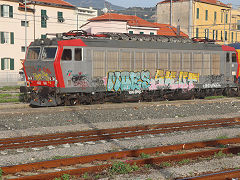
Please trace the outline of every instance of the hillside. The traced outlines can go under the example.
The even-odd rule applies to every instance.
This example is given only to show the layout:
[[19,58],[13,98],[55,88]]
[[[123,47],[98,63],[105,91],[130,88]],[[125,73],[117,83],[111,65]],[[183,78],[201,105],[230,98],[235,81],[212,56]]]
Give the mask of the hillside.
[[71,4],[76,6],[79,7],[92,7],[96,9],[102,9],[106,6],[109,9],[114,10],[122,10],[126,9],[126,8],[114,5],[106,1],[106,5],[105,4],[105,0],[64,0],[67,2],[71,3]]

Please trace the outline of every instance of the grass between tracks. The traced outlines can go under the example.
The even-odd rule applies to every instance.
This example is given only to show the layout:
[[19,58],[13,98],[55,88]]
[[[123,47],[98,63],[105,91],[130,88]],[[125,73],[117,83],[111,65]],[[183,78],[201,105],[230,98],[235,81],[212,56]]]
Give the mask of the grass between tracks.
[[18,102],[22,102],[22,97],[23,95],[19,93],[20,89],[20,87],[18,86],[4,86],[6,87],[1,87],[0,90],[0,103]]

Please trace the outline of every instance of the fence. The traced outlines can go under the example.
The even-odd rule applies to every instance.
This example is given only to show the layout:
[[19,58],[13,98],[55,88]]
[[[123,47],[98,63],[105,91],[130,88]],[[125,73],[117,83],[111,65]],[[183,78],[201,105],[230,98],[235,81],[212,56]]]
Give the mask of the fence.
[[0,72],[0,87],[5,86],[12,86],[23,85],[25,81],[25,78],[23,73],[21,72]]

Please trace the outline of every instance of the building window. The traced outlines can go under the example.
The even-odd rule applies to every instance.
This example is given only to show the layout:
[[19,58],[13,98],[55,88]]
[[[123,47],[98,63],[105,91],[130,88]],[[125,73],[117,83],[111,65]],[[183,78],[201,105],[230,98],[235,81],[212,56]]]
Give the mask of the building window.
[[14,44],[14,33],[12,32],[8,33],[10,32],[2,32],[0,33],[1,35],[1,44]]
[[21,52],[25,52],[25,46],[21,46]]
[[225,22],[227,25],[228,21],[228,14],[226,14],[225,19],[226,17]]
[[42,28],[46,28],[47,26],[47,22],[48,18],[46,10],[41,10],[41,26]]
[[41,37],[41,39],[46,39],[48,37],[44,34],[42,34]]
[[24,26],[25,28],[25,23],[28,28],[29,26],[29,21],[21,21],[21,26]]
[[238,33],[236,31],[236,38],[235,42],[239,41],[238,40],[237,36],[238,38]]
[[225,41],[227,41],[227,31],[225,31]]
[[144,34],[144,32],[140,32],[140,34]]
[[199,19],[199,8],[197,8],[197,11],[196,18]]
[[218,40],[218,30],[216,30],[216,40]]
[[234,36],[233,38],[234,34],[232,31],[231,35],[232,34],[231,38],[232,36],[232,44],[233,42]]
[[63,13],[63,12],[58,11],[57,14],[58,18],[58,22],[64,23],[62,22],[64,22]]
[[223,23],[223,12],[221,12],[221,23]]
[[200,37],[199,36],[199,28],[196,28],[196,38]]
[[216,23],[217,19],[217,12],[214,12],[214,23]]
[[214,29],[213,32],[213,40],[215,40],[215,35],[216,37],[215,31]]
[[154,35],[154,32],[150,32],[150,35]]
[[238,20],[237,23],[237,30],[240,30],[240,20]]
[[209,39],[209,29],[205,29],[205,39]]
[[8,58],[1,58],[1,70],[14,70],[14,59]]
[[208,18],[208,10],[206,10],[205,13],[205,19],[207,22]]
[[133,31],[129,31],[129,34],[133,34]]
[[13,6],[5,5],[1,5],[1,17],[8,17],[13,18]]
[[221,31],[221,41],[223,41],[223,31]]

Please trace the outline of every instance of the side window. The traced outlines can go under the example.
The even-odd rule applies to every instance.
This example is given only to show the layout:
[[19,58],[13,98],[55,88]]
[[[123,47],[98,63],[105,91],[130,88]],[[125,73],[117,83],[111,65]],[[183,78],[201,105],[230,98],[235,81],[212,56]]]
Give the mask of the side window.
[[61,60],[66,61],[71,61],[72,59],[72,50],[70,49],[64,49],[63,51]]
[[236,53],[232,53],[232,62],[236,63],[237,61]]
[[82,57],[82,48],[75,48],[75,61],[82,61],[83,60]]
[[230,56],[229,51],[226,55],[226,62],[230,62]]

